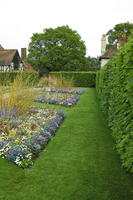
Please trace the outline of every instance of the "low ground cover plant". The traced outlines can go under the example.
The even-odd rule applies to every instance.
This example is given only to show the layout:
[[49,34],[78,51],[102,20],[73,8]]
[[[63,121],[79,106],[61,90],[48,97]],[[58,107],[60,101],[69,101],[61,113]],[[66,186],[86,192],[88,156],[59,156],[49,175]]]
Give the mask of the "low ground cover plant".
[[76,104],[80,97],[81,96],[67,93],[51,92],[45,92],[47,91],[44,92],[37,97],[33,99],[36,100],[34,101],[45,103],[55,104],[67,106],[72,106]]

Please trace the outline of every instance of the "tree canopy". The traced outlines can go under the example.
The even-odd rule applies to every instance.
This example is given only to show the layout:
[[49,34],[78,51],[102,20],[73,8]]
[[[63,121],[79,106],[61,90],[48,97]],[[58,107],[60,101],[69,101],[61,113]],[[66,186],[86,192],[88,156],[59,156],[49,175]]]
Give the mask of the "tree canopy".
[[89,56],[87,57],[89,66],[88,69],[89,71],[89,68],[98,70],[100,67],[100,62],[99,57],[91,57]]
[[116,24],[113,29],[110,29],[106,34],[108,37],[108,44],[109,46],[113,45],[117,45],[119,40],[124,38],[126,41],[131,34],[132,34],[133,30],[133,23],[125,22],[127,23],[124,23]]
[[29,51],[28,60],[36,70],[40,72],[40,74],[42,74],[46,71],[68,71],[83,70],[86,66],[87,62],[87,58],[85,57],[86,51],[86,47],[79,34],[75,31],[69,28],[69,26],[62,26],[54,29],[52,28],[44,29],[42,33],[34,33],[31,39],[31,41],[29,45]]

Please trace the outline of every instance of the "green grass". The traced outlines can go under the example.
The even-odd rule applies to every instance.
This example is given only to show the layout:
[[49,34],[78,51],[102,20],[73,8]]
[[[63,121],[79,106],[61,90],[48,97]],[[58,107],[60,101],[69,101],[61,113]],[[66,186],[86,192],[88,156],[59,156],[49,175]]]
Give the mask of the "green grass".
[[106,121],[100,112],[96,101],[95,90],[93,89],[88,89],[86,93],[82,95],[80,100],[77,105],[71,108],[66,108],[62,106],[52,106],[48,105],[48,107],[54,107],[65,110],[67,113],[67,117],[59,129],[56,135],[48,145],[47,148],[36,161],[32,169],[27,170],[23,170],[6,160],[0,159],[0,200],[133,200],[133,180],[131,175],[125,172],[125,170],[121,168],[121,164],[118,156],[113,148],[114,144],[111,135],[111,131],[108,129]]

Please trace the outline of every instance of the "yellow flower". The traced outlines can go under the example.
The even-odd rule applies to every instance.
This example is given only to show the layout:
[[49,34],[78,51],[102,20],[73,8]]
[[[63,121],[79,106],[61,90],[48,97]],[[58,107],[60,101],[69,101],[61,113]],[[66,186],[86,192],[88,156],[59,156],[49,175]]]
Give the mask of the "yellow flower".
[[9,133],[9,135],[16,135],[16,131],[15,130],[11,130]]
[[15,141],[16,143],[20,142],[20,139],[16,139]]
[[32,139],[32,135],[28,135],[29,140],[31,137]]

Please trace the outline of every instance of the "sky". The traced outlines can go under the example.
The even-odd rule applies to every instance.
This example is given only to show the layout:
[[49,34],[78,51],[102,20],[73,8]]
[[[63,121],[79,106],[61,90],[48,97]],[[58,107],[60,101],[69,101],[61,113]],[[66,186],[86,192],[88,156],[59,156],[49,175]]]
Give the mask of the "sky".
[[18,49],[20,53],[20,48],[28,48],[29,43],[34,32],[35,33],[40,33],[46,28],[55,28],[61,26],[68,25],[71,29],[75,30],[79,33],[87,48],[86,56],[91,56],[93,57],[100,56],[101,48],[101,40],[102,34],[105,34],[117,24],[122,23],[128,22],[133,23],[133,0],[5,0],[3,1],[1,0],[0,5],[0,44],[6,49]]

